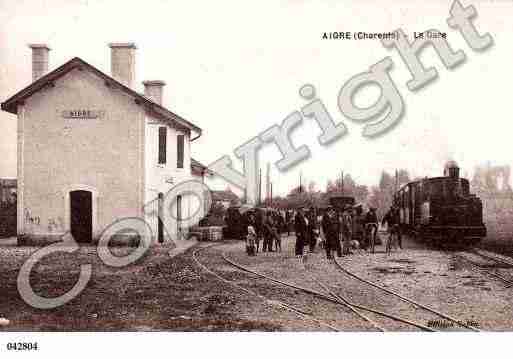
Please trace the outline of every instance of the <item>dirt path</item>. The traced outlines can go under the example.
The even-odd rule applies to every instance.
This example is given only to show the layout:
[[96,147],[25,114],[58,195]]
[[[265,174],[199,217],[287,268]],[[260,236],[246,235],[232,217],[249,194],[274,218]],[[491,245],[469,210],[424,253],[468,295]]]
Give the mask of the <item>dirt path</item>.
[[[378,246],[376,255],[371,254],[344,256],[339,262],[346,268],[359,276],[383,286],[473,326],[477,326],[484,330],[493,330],[500,331],[513,329],[513,288],[506,288],[503,283],[476,270],[460,259],[452,253],[428,248],[421,244],[406,240],[404,244],[404,250],[397,250],[389,255],[385,254],[382,247]],[[439,322],[434,325],[440,330],[465,330],[460,326],[452,326],[452,323],[438,316],[404,302],[380,290],[369,286],[344,274],[326,259],[320,248],[313,254],[309,255],[306,266],[293,256],[293,239],[285,240],[283,253],[262,253],[255,257],[248,257],[234,248],[230,254],[233,259],[259,272],[290,282],[312,288],[319,289],[312,277],[316,278],[352,301],[376,309],[396,314],[404,318],[427,325],[434,320]],[[368,315],[376,320],[380,320],[389,330],[418,330],[393,321],[384,321],[373,315]],[[499,268],[502,275],[513,277],[513,269]]]
[[[22,264],[37,248],[22,247],[0,248],[0,316],[10,320],[12,324],[0,330],[20,331],[117,330],[166,330],[189,331],[216,331],[279,330],[280,326],[266,320],[262,321],[238,315],[237,307],[244,307],[248,299],[228,286],[202,273],[191,259],[193,248],[173,258],[169,258],[167,249],[156,247],[140,261],[134,265],[118,270],[107,267],[100,262],[93,247],[83,247],[75,254],[54,254],[46,257],[35,269],[31,278],[32,287],[40,295],[50,297],[61,295],[75,284],[79,271],[79,264],[93,263],[93,273],[91,281],[80,295],[62,307],[49,310],[34,309],[25,303],[18,294],[16,283],[17,274]],[[261,318],[272,317],[273,313],[263,313]],[[250,306],[259,311],[258,302]]]
[[[37,294],[52,297],[61,295],[75,284],[79,271],[79,264],[93,264],[93,276],[85,290],[76,298],[62,307],[50,310],[34,309],[23,302],[17,291],[16,280],[19,268],[36,248],[2,247],[0,251],[0,316],[11,320],[11,325],[0,329],[12,331],[93,330],[245,331],[326,331],[330,329],[289,310],[269,303],[220,280],[198,267],[192,257],[198,246],[170,259],[167,248],[155,247],[136,264],[119,270],[107,267],[100,262],[93,247],[83,247],[75,254],[53,254],[46,257],[35,269],[30,280]],[[405,250],[386,255],[379,248],[375,255],[354,255],[341,258],[340,263],[354,273],[464,321],[478,325],[485,330],[513,330],[513,288],[507,288],[501,283],[475,270],[450,253],[427,249],[421,245],[405,242]],[[197,256],[198,260],[224,278],[274,301],[280,301],[302,309],[316,318],[344,331],[358,331],[377,330],[348,309],[293,289],[283,287],[241,271],[226,263],[221,256],[224,251],[233,260],[266,274],[320,291],[325,291],[314,280],[319,280],[335,292],[356,303],[396,314],[406,319],[428,325],[430,321],[440,318],[411,306],[345,275],[326,259],[320,248],[308,257],[306,265],[293,255],[294,236],[283,240],[283,253],[261,253],[256,257],[249,257],[243,252],[243,242],[229,242],[200,251]],[[369,317],[390,330],[410,331],[416,328],[367,313]],[[501,268],[501,274],[513,276],[513,270]],[[118,248],[118,255],[127,252],[127,248]]]

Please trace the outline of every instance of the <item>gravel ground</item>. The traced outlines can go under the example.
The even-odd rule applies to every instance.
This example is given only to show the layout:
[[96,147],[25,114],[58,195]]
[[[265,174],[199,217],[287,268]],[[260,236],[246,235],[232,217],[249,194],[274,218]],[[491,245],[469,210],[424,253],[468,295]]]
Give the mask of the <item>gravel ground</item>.
[[[282,301],[311,314],[316,318],[341,330],[357,330],[362,331],[373,330],[373,327],[360,320],[354,320],[354,316],[349,309],[344,308],[335,303],[330,303],[316,297],[291,288],[275,284],[269,281],[241,271],[222,260],[221,252],[226,252],[230,257],[240,263],[249,258],[241,253],[242,245],[241,241],[226,245],[210,248],[200,260],[206,265],[224,278],[253,291],[269,300]],[[268,320],[278,324],[286,331],[326,331],[331,329],[310,320],[305,320],[301,317],[289,311],[280,308],[274,309],[272,313],[268,311],[263,312],[259,309],[253,305],[262,301],[254,297],[248,296],[249,302],[238,308],[242,316],[256,317],[262,320]],[[283,253],[283,257],[291,260],[285,260],[285,266],[277,265],[283,262],[281,258],[271,253],[266,253],[250,259],[257,261],[260,266],[269,269],[265,272],[271,275],[275,274],[272,268],[280,268],[280,279],[285,280],[292,278],[297,278],[295,265],[298,260]]]
[[[382,247],[378,245],[376,254],[369,254],[345,256],[339,260],[344,267],[359,276],[376,283],[468,324],[479,327],[484,330],[513,330],[512,288],[505,288],[504,284],[476,270],[451,252],[428,249],[423,245],[406,239],[403,250],[395,250],[389,255],[385,254]],[[290,238],[284,241],[284,251],[280,253],[262,253],[255,257],[248,257],[241,253],[242,246],[223,249],[229,252],[231,258],[259,272],[290,282],[323,291],[313,278],[315,278],[352,302],[397,315],[401,317],[428,326],[430,320],[443,320],[436,330],[467,330],[458,326],[447,326],[451,323],[425,310],[404,302],[395,297],[361,282],[343,273],[325,259],[324,253],[318,248],[316,253],[309,255],[306,266],[292,255],[294,239]],[[386,329],[395,331],[418,330],[414,327],[366,313],[366,315],[377,322]],[[362,320],[353,315],[342,327],[346,330],[363,329]],[[500,274],[513,278],[513,269],[502,267],[498,269]],[[469,259],[478,262],[479,257],[465,254]],[[485,260],[480,259],[485,268],[491,264]],[[325,309],[315,308],[323,313]]]
[[[80,264],[93,263],[93,275],[85,290],[77,297],[61,307],[49,310],[35,309],[25,303],[18,294],[16,280],[21,264],[39,248],[27,247],[0,247],[0,316],[10,320],[10,325],[0,328],[4,331],[109,331],[113,330],[130,331],[168,330],[177,331],[243,331],[258,330],[271,331],[282,329],[271,322],[240,316],[234,305],[248,300],[228,286],[204,275],[191,259],[194,248],[173,258],[169,258],[169,248],[155,247],[137,263],[122,269],[113,269],[102,264],[98,258],[95,247],[83,247],[77,252],[72,254],[58,253],[47,256],[35,268],[31,276],[31,283],[36,293],[48,297],[55,297],[72,288],[78,277]],[[115,255],[127,254],[128,248],[113,248]],[[258,309],[260,304],[254,303],[254,307]]]
[[[101,263],[94,247],[83,247],[74,254],[58,253],[47,256],[36,266],[30,280],[36,293],[49,297],[61,295],[74,285],[78,277],[80,264],[92,263],[93,275],[87,287],[79,296],[60,308],[49,310],[34,309],[23,302],[17,291],[16,280],[21,264],[39,248],[10,246],[0,248],[0,316],[11,320],[10,325],[0,329],[11,331],[115,330],[226,331],[331,331],[324,323],[344,331],[376,331],[374,327],[345,307],[302,292],[273,283],[237,269],[224,261],[221,255],[224,251],[230,258],[261,273],[322,292],[327,292],[317,281],[322,283],[351,302],[394,314],[427,326],[429,321],[443,319],[346,275],[328,261],[320,248],[303,263],[293,255],[294,236],[282,240],[283,253],[260,253],[255,258],[245,255],[243,243],[238,241],[224,242],[197,252],[198,260],[223,278],[257,293],[260,297],[249,294],[201,269],[191,257],[198,247],[190,249],[182,254],[170,259],[167,247],[153,247],[147,255],[134,265],[120,269],[110,268]],[[405,249],[386,255],[378,245],[376,254],[343,256],[339,261],[344,267],[358,275],[463,321],[468,321],[484,330],[513,330],[512,288],[506,288],[503,283],[476,270],[457,256],[462,255],[489,270],[497,270],[501,275],[513,278],[513,270],[506,266],[498,268],[488,260],[469,253],[437,251],[411,241],[405,241]],[[411,331],[417,328],[369,313],[361,312],[386,329],[393,331]],[[281,301],[310,314],[323,323],[306,318],[266,300]],[[128,248],[114,248],[117,255],[127,254]],[[439,330],[465,330],[460,327],[439,328]],[[199,247],[211,245],[203,243]]]

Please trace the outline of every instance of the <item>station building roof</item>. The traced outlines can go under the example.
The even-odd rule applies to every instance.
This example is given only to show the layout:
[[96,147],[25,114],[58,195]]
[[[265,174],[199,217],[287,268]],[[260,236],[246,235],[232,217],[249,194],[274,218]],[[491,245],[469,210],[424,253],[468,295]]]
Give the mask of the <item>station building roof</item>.
[[35,93],[48,86],[53,86],[55,81],[74,69],[79,68],[88,70],[100,77],[104,79],[106,85],[120,89],[129,95],[133,96],[136,103],[145,106],[147,110],[157,114],[166,120],[171,122],[174,126],[192,131],[196,133],[195,137],[190,139],[193,141],[202,135],[202,129],[188,121],[147,97],[126,86],[112,77],[106,74],[78,57],[75,57],[54,70],[46,74],[12,96],[1,104],[1,109],[12,114],[17,114],[19,104],[21,104],[28,98]]

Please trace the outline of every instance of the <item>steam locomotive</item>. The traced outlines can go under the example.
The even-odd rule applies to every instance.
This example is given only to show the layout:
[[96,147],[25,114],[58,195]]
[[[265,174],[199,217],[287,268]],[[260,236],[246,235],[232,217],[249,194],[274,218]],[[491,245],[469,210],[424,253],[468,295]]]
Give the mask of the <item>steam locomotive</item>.
[[424,179],[408,183],[394,194],[394,206],[399,209],[400,225],[403,232],[411,234],[418,238],[439,244],[448,243],[466,244],[471,245],[476,243],[486,236],[486,228],[483,222],[483,208],[481,200],[474,194],[470,194],[469,181],[464,178],[460,178],[458,165],[453,161],[449,161],[444,168],[444,176]]

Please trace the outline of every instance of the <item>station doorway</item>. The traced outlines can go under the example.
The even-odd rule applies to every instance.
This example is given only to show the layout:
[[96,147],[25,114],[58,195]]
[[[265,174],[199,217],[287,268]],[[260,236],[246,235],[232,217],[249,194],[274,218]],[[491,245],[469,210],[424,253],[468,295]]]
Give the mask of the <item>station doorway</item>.
[[92,194],[90,191],[80,190],[70,191],[70,230],[73,237],[77,242],[86,243],[92,242]]

